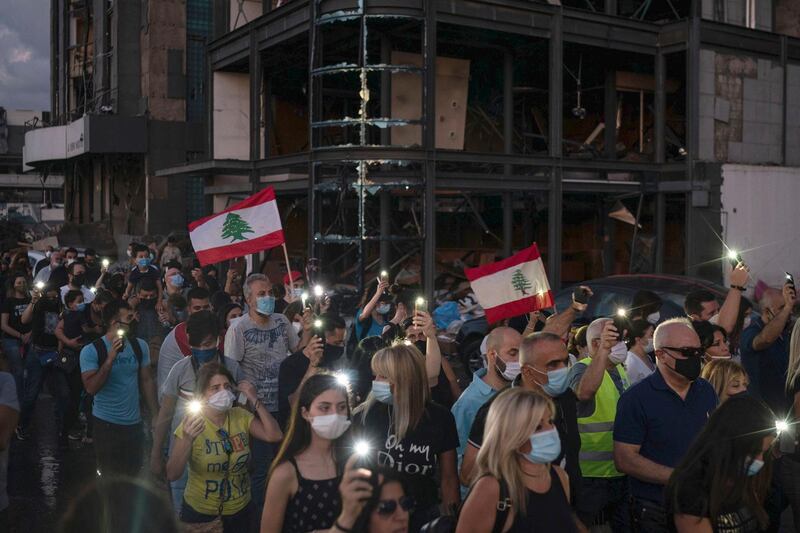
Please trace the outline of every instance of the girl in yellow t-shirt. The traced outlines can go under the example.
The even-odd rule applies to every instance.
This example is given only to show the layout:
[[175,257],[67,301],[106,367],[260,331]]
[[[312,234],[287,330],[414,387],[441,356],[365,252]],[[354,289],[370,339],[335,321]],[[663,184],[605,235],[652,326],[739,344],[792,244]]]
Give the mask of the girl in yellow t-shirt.
[[189,412],[175,432],[175,439],[166,467],[167,477],[171,481],[181,478],[188,461],[189,473],[181,513],[181,521],[188,524],[205,524],[221,519],[223,532],[244,531],[249,527],[251,508],[251,496],[248,469],[250,454],[250,436],[269,442],[278,442],[283,437],[279,425],[257,398],[255,388],[240,383],[240,389],[254,408],[255,416],[242,407],[234,407],[233,377],[225,367],[216,361],[202,366],[198,372],[197,387],[200,403],[200,412]]

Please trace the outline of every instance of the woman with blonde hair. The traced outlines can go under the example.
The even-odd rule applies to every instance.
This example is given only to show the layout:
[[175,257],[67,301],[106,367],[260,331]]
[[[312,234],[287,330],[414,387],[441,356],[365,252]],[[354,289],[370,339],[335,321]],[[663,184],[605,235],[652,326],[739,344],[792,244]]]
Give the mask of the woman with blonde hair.
[[545,531],[578,532],[576,521],[569,501],[569,480],[565,470],[551,463],[558,457],[561,448],[558,433],[552,422],[554,407],[551,400],[538,393],[520,388],[511,388],[501,393],[493,402],[488,412],[483,444],[476,458],[477,474],[462,509],[455,533],[487,533]]
[[[355,434],[366,439],[375,451],[378,465],[398,473],[409,489],[409,495],[416,501],[416,507],[410,518],[411,524],[410,531],[417,531],[422,525],[439,516],[440,511],[450,514],[459,503],[459,490],[456,465],[456,449],[458,445],[458,435],[454,419],[450,411],[430,400],[430,391],[423,356],[414,345],[401,342],[377,351],[370,362],[375,379],[372,384],[372,389],[365,402],[357,408],[353,425]],[[443,496],[439,501],[439,487]],[[437,488],[437,478],[441,482]]]
[[746,371],[742,365],[730,359],[716,359],[705,365],[700,376],[712,384],[721,404],[733,396],[746,393],[749,383],[749,378]]

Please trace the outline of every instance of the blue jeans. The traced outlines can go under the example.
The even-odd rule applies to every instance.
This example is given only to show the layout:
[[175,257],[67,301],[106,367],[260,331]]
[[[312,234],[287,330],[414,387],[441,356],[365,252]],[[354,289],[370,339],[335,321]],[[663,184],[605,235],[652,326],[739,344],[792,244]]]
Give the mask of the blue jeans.
[[630,507],[628,485],[628,478],[624,476],[613,478],[595,478],[583,477],[577,503],[576,514],[589,529],[594,525],[601,525],[609,522],[614,533],[625,533],[630,531]]
[[21,341],[14,338],[6,337],[2,339],[2,349],[9,363],[10,371],[14,378],[19,401],[22,402],[24,395],[24,361],[20,352]]
[[70,387],[67,376],[59,369],[50,364],[43,366],[39,357],[53,351],[36,348],[32,348],[25,359],[24,393],[21,408],[19,425],[23,428],[28,428],[35,408],[38,397],[45,380],[48,380],[50,390],[54,397],[56,424],[61,434],[63,430],[64,416],[70,402]]

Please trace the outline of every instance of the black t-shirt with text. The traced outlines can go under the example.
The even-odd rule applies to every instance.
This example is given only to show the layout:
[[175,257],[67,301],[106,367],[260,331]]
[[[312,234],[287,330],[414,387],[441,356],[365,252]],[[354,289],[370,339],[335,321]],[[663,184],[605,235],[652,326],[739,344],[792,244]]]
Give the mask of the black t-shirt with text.
[[38,301],[34,308],[32,323],[32,342],[36,347],[54,350],[58,348],[58,340],[54,333],[60,319],[61,309],[60,302],[58,298],[52,300],[42,299]]
[[[9,315],[8,321],[8,325],[15,330],[22,334],[28,333],[31,329],[31,324],[21,324],[21,317],[30,302],[30,297],[21,298],[11,297],[7,297],[3,303],[2,312]],[[11,337],[7,334],[4,334],[5,337]]]
[[378,464],[397,473],[406,480],[410,495],[416,501],[416,509],[423,510],[438,503],[438,457],[441,453],[456,449],[459,443],[456,425],[452,413],[440,405],[430,401],[427,405],[425,411],[416,428],[409,430],[404,438],[398,442],[394,430],[391,406],[377,402],[369,409],[365,418],[360,414],[353,417],[354,433],[357,437],[366,438],[377,450]]

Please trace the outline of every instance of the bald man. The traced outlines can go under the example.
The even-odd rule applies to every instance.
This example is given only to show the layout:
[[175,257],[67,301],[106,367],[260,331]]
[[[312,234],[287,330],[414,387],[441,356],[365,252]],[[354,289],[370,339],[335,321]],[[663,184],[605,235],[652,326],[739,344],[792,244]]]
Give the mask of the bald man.
[[633,502],[634,531],[665,532],[669,531],[663,503],[663,491],[675,466],[679,463],[717,405],[717,398],[712,385],[699,377],[703,352],[699,338],[688,319],[678,318],[661,323],[655,331],[654,342],[657,370],[624,393],[618,402],[613,434],[613,455],[616,468],[629,476],[631,494]]
[[490,399],[499,391],[505,388],[520,374],[519,349],[522,337],[517,330],[507,327],[500,327],[493,330],[487,337],[487,368],[480,370],[473,374],[473,380],[461,395],[452,407],[452,412],[455,418],[459,437],[458,457],[460,465],[468,437],[475,416],[480,407]]
[[752,320],[750,326],[742,332],[740,344],[741,359],[750,379],[749,393],[759,396],[776,414],[783,415],[788,407],[784,391],[789,357],[789,343],[790,333],[787,331],[796,297],[795,290],[790,284],[785,284],[782,290],[771,288],[766,290],[761,300],[761,316]]

